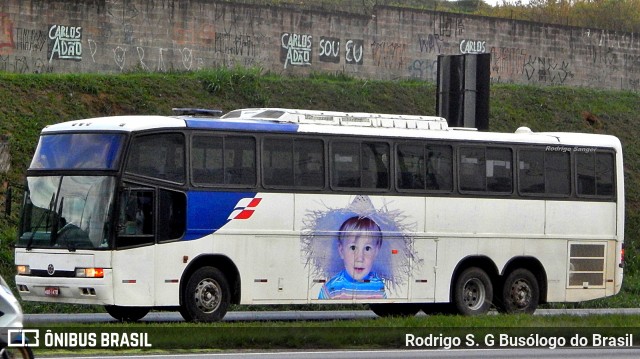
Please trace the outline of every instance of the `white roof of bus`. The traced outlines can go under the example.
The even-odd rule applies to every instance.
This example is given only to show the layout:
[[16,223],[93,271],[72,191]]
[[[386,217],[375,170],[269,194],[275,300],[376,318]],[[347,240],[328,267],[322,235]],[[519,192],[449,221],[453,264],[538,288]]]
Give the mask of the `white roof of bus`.
[[47,126],[42,130],[42,134],[47,133],[67,131],[117,131],[128,132],[165,127],[170,128],[175,128],[186,127],[186,122],[182,119],[174,117],[147,115],[138,115],[136,116],[116,116],[92,118],[65,122]]
[[[416,138],[448,139],[455,140],[542,144],[553,146],[610,147],[618,149],[622,147],[619,140],[614,136],[582,133],[556,132],[534,132],[524,127],[513,133],[484,132],[473,129],[450,128],[441,123],[444,119],[436,117],[350,113],[346,115],[355,115],[359,118],[366,118],[368,114],[376,118],[384,116],[402,125],[399,127],[388,127],[388,122],[384,125],[380,122],[370,126],[339,121],[335,123],[307,121],[291,121],[284,119],[263,118],[255,115],[261,111],[269,110],[278,111],[287,111],[287,109],[242,109],[243,115],[239,117],[227,118],[216,118],[193,116],[170,117],[166,116],[118,116],[94,118],[66,122],[47,126],[41,133],[77,131],[116,131],[129,132],[160,128],[184,128],[189,126],[191,120],[202,123],[210,123],[212,128],[216,128],[216,122],[235,124],[235,128],[242,129],[243,123],[253,124],[257,122],[272,123],[274,132],[278,132],[281,124],[296,122],[295,132],[307,133]],[[436,123],[436,129],[406,128],[402,124],[413,120],[420,122],[417,126],[424,126],[427,122],[430,128]],[[322,113],[319,111],[289,110],[298,115],[302,113]],[[344,113],[325,111],[325,114],[338,114],[343,117]],[[285,132],[292,132],[289,127]]]

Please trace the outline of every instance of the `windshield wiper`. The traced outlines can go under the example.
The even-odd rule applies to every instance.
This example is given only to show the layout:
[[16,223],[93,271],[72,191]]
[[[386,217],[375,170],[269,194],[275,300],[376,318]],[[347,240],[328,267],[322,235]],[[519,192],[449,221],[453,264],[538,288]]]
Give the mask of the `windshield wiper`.
[[56,244],[60,222],[62,218],[62,214],[64,201],[64,197],[60,198],[60,203],[58,211],[56,212],[56,216],[54,222],[52,223],[50,239],[50,246],[52,246]]
[[43,212],[39,218],[37,223],[36,226],[31,229],[32,230],[31,235],[28,242],[26,246],[26,250],[30,251],[31,250],[33,241],[38,228],[40,228],[44,219],[49,216],[55,205],[55,193],[53,193],[47,211]]

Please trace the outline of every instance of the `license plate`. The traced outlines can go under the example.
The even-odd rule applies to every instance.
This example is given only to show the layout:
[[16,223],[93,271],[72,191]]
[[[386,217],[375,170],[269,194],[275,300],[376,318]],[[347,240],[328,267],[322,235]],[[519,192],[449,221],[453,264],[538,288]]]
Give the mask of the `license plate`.
[[45,287],[45,288],[44,292],[45,296],[55,297],[59,296],[59,287]]

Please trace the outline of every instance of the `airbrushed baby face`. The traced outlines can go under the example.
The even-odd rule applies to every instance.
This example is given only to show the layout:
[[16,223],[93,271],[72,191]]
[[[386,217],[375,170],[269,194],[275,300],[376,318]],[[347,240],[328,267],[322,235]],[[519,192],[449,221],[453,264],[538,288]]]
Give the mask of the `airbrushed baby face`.
[[344,262],[344,265],[347,272],[353,279],[360,281],[371,272],[372,267],[380,247],[379,238],[366,233],[357,233],[345,235],[339,245],[339,253]]

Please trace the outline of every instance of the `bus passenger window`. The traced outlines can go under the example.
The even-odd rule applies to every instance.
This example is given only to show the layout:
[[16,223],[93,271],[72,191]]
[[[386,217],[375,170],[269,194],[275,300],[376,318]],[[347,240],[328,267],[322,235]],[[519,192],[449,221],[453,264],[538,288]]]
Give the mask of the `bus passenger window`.
[[484,148],[465,147],[461,147],[459,151],[459,182],[460,190],[467,191],[486,191],[486,169]]
[[451,191],[453,188],[453,175],[452,171],[453,167],[452,148],[446,145],[399,145],[397,149],[397,180],[399,189],[437,191]]
[[520,150],[519,153],[518,169],[519,183],[519,192],[526,194],[541,194],[545,193],[545,179],[544,152],[537,150]]
[[562,195],[568,195],[571,193],[570,158],[570,152],[555,152],[545,151],[545,188],[547,194]]
[[235,185],[252,186],[256,185],[256,150],[255,139],[251,137],[237,136],[226,136],[224,144],[224,174],[225,184]]
[[193,183],[201,185],[217,185],[254,186],[256,182],[256,159],[255,138],[247,136],[215,136],[204,135],[193,137],[191,148],[191,174]]
[[614,163],[613,154],[602,152],[577,152],[576,157],[577,195],[591,195],[608,197],[615,195],[613,169]]
[[389,146],[385,143],[363,143],[362,148],[362,187],[367,188],[386,189],[389,185]]
[[331,150],[331,184],[335,187],[373,189],[387,189],[389,186],[389,145],[381,142],[333,142]]
[[570,156],[569,152],[557,151],[548,151],[544,148],[534,149],[519,150],[518,155],[518,186],[519,192],[523,194],[540,195],[548,194],[553,195],[569,195],[571,190],[570,181]]
[[613,154],[609,153],[596,153],[596,194],[600,196],[612,196],[615,194],[614,187],[614,177],[613,173],[614,165],[614,161]]
[[264,186],[292,186],[294,178],[293,171],[293,140],[280,138],[269,138],[264,140],[262,155],[262,173]]
[[426,186],[427,190],[440,191],[451,191],[453,188],[453,166],[452,162],[453,158],[451,147],[446,145],[427,145],[426,150],[427,157],[426,164]]
[[200,184],[224,184],[223,156],[223,141],[221,136],[194,136],[192,141],[191,152],[191,174],[193,183]]
[[185,161],[184,138],[181,134],[155,134],[135,137],[132,142],[131,149],[126,168],[126,172],[160,179],[174,182],[183,183],[185,176]]
[[577,194],[580,195],[596,195],[595,161],[594,160],[595,154],[591,153],[576,153],[575,160],[576,158]]
[[504,193],[508,193],[512,192],[512,153],[510,149],[504,148],[495,148],[489,147],[486,151],[486,155],[487,159],[486,163],[487,167],[486,171],[487,181],[487,189],[489,192]]
[[331,184],[336,187],[351,188],[358,188],[361,186],[360,177],[360,145],[357,143],[335,142],[332,146],[331,162],[332,166],[332,177]]
[[324,146],[321,140],[304,139],[294,140],[294,170],[295,186],[299,187],[324,188]]
[[423,190],[425,187],[425,173],[426,173],[424,161],[424,147],[416,145],[399,145],[397,149],[397,163],[398,172],[397,174],[398,188],[412,190]]

